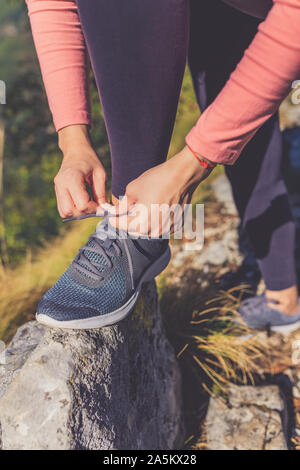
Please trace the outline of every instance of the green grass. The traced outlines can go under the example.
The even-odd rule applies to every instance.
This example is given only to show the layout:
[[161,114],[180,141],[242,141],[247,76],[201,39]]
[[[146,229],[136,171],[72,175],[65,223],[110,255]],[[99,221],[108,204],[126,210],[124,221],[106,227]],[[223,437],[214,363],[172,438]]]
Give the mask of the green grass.
[[193,126],[196,122],[200,115],[199,107],[198,107],[194,91],[193,89],[191,77],[188,69],[187,69],[184,77],[182,87],[182,91],[180,97],[176,120],[172,137],[169,153],[169,157],[172,156],[178,152],[184,147],[185,143],[185,137],[189,131]]

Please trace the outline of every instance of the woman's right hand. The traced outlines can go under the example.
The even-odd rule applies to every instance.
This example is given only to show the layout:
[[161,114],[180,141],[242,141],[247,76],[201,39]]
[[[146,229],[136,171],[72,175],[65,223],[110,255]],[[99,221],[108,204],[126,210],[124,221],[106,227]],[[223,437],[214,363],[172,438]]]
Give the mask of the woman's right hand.
[[[65,128],[59,131],[59,146],[63,153],[63,160],[59,171],[54,179],[55,189],[59,214],[62,218],[71,217],[77,217],[84,214],[91,213],[95,213],[99,205],[107,202],[106,195],[106,172],[91,144],[88,131],[87,126],[83,125],[74,125]],[[86,183],[92,188],[93,200],[91,200],[86,188]]]

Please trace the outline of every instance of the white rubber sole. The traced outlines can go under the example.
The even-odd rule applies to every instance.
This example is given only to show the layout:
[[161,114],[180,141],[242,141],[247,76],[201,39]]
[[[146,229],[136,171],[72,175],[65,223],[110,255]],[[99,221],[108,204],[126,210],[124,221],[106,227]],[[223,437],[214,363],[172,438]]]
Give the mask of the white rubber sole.
[[283,335],[288,335],[300,328],[300,321],[298,321],[296,322],[288,325],[278,326],[274,326],[270,328],[271,330],[271,331],[279,333]]
[[97,316],[88,318],[68,321],[59,321],[52,318],[47,315],[41,313],[37,313],[36,316],[37,321],[42,324],[49,327],[67,329],[91,329],[100,328],[113,325],[126,318],[131,312],[137,300],[144,282],[151,281],[163,271],[169,263],[171,255],[169,246],[165,253],[158,259],[146,270],[139,283],[135,292],[132,296],[123,306],[116,310],[107,314]]
[[[292,324],[279,326],[271,326],[270,329],[271,332],[280,334],[284,336],[288,336],[295,331],[299,329],[300,329],[300,321],[298,321]],[[256,329],[252,328],[253,333],[251,332],[247,334],[243,335],[242,334],[239,338],[243,340],[247,340],[251,339],[259,333],[262,332],[266,332],[266,329]]]

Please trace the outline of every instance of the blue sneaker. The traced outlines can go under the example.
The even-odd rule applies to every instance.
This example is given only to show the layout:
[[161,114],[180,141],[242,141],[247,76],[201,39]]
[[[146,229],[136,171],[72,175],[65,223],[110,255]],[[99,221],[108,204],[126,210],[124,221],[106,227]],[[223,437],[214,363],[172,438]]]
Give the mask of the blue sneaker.
[[238,311],[244,323],[251,328],[261,330],[265,329],[284,334],[288,334],[297,329],[300,328],[300,307],[297,314],[292,316],[286,315],[276,309],[274,303],[274,308],[272,308],[268,305],[266,296],[264,294],[244,300],[238,310]]
[[139,240],[124,237],[124,233],[117,233],[110,225],[106,218],[98,226],[96,232],[89,239],[86,245],[82,247],[70,266],[57,282],[44,296],[39,303],[36,316],[38,322],[51,327],[78,329],[87,329],[103,327],[114,324],[125,318],[131,311],[136,302],[143,283],[152,280],[165,269],[170,259],[170,249],[167,240]]

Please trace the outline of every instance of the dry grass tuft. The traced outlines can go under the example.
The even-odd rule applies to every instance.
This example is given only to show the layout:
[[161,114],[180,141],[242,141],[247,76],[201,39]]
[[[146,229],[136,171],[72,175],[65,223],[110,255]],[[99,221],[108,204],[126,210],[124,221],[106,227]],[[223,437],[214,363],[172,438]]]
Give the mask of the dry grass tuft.
[[261,344],[255,336],[251,336],[249,328],[237,323],[237,309],[243,296],[247,290],[247,286],[240,286],[227,291],[221,291],[218,296],[206,303],[206,308],[200,311],[194,311],[192,319],[190,323],[192,327],[192,334],[189,341],[179,353],[179,358],[183,353],[200,368],[200,376],[202,376],[202,386],[209,394],[213,390],[224,391],[228,382],[240,383],[245,384],[250,382],[254,385],[255,375],[260,373],[259,359],[263,353],[266,359],[266,350],[265,345]]
[[227,291],[220,291],[216,293],[211,283],[206,294],[201,290],[195,281],[194,273],[192,270],[185,283],[180,283],[180,288],[164,279],[160,280],[161,298],[161,307],[167,332],[177,354],[183,377],[183,394],[185,406],[185,419],[188,432],[185,447],[191,449],[204,450],[206,446],[205,431],[205,417],[210,395],[217,395],[226,398],[226,387],[229,383],[242,384],[253,384],[264,379],[264,372],[272,362],[272,350],[264,340],[264,336],[256,335],[246,327],[237,322],[238,318],[237,309],[243,297],[248,290],[247,286],[239,286]]

